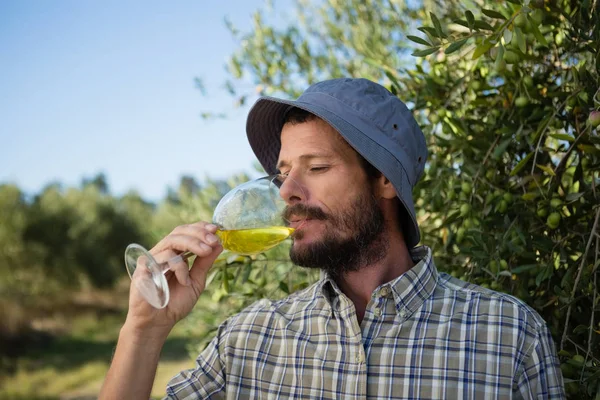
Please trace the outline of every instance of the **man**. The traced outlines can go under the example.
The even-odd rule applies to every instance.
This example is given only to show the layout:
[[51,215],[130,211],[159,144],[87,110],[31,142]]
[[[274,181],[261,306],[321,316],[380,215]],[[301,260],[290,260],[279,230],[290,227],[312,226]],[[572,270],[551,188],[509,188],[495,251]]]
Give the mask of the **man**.
[[[206,350],[198,357],[196,367],[173,378],[167,389],[167,399],[215,398],[243,399],[292,398],[347,399],[372,398],[423,399],[564,398],[563,385],[553,342],[542,318],[528,306],[509,295],[493,292],[437,272],[429,247],[415,247],[420,240],[411,190],[422,174],[427,155],[424,137],[407,107],[383,87],[364,79],[336,79],[312,85],[296,102],[261,97],[251,110],[247,122],[247,136],[257,157],[268,172],[286,174],[302,185],[301,193],[284,183],[280,190],[290,215],[307,219],[296,231],[290,255],[295,264],[322,269],[322,279],[312,286],[281,301],[262,300],[224,322]],[[188,250],[198,255],[189,273],[185,265],[178,266],[170,282],[171,300],[167,308],[157,311],[143,301],[132,284],[129,314],[120,335],[114,359],[101,394],[102,399],[141,399],[149,396],[161,348],[171,328],[192,309],[204,287],[207,271],[222,249],[214,235],[216,227],[202,222],[177,228],[154,247],[152,254],[167,258]]]

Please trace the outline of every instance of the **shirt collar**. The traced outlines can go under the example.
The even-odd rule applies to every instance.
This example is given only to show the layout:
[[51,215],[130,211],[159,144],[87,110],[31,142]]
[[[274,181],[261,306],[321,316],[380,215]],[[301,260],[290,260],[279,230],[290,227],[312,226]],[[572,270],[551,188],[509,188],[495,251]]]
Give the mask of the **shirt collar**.
[[[437,284],[438,274],[437,270],[433,261],[432,252],[430,248],[426,246],[421,246],[413,249],[409,250],[412,259],[415,264],[411,269],[389,282],[382,284],[373,292],[372,296],[384,296],[388,295],[393,296],[397,311],[411,314],[417,310],[433,293]],[[343,294],[333,279],[326,272],[321,271],[321,277],[319,285],[319,289],[330,305],[333,309],[337,309],[339,302],[339,296]]]

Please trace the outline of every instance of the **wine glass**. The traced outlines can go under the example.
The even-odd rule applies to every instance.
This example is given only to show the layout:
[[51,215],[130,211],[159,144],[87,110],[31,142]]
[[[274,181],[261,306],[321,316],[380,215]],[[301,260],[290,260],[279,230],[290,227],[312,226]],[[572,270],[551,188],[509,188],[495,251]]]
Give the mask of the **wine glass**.
[[[216,234],[225,250],[241,255],[255,255],[274,247],[292,235],[295,229],[290,226],[291,222],[287,220],[284,214],[287,205],[280,194],[280,189],[284,184],[304,198],[301,186],[289,176],[280,174],[263,177],[246,182],[232,189],[221,199],[214,210],[212,223],[218,227]],[[125,249],[125,263],[131,279],[138,269],[138,276],[134,281],[142,296],[155,308],[163,308],[169,303],[169,288],[165,273],[170,270],[170,266],[187,259],[195,254],[186,252],[167,260],[156,260],[143,246],[133,243]],[[298,227],[303,221],[303,216],[295,216],[294,225]]]

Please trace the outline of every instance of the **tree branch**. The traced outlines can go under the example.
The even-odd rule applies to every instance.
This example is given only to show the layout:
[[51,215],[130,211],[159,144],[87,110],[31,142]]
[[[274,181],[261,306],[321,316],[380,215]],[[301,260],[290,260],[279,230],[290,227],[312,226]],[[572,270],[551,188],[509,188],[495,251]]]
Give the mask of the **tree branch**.
[[581,261],[573,287],[565,321],[565,325],[560,345],[561,351],[564,347],[564,343],[567,338],[567,334],[569,326],[569,322],[573,304],[573,301],[582,273],[592,242],[593,242],[594,234],[597,228],[600,215],[600,206],[596,212],[594,223],[587,243],[585,251],[581,259]]

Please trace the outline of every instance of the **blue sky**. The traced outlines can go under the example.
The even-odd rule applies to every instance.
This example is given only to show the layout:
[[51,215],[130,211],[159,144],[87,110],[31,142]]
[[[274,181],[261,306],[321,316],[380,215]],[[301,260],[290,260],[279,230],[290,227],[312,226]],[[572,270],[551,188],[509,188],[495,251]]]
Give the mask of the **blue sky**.
[[[251,171],[254,157],[245,137],[245,118],[249,107],[235,109],[233,100],[222,88],[226,75],[224,64],[237,45],[225,27],[223,19],[226,15],[245,32],[251,27],[251,13],[264,5],[264,0],[130,1],[3,0],[0,6],[0,183],[13,182],[29,194],[38,192],[44,185],[57,181],[70,185],[78,185],[82,178],[105,172],[112,193],[119,195],[136,188],[148,200],[158,200],[164,196],[168,186],[176,186],[182,174],[192,175],[201,181],[206,177],[223,178],[237,172]],[[204,111],[229,112],[228,120],[205,121],[199,115]],[[208,94],[205,98],[195,87],[194,77],[203,78]]]

